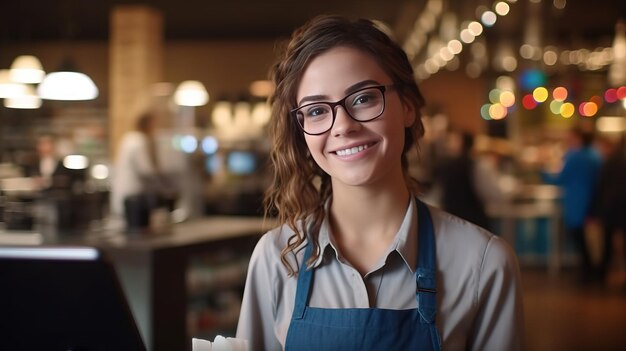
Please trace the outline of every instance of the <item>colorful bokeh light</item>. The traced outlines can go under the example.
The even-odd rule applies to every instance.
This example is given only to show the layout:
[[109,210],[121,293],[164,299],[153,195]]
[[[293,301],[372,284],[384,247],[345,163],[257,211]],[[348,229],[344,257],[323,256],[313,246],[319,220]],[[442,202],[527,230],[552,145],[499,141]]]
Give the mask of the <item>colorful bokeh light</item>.
[[489,109],[491,105],[492,104],[485,104],[483,105],[482,105],[480,110],[481,116],[484,120],[490,120],[492,119],[489,114]]
[[522,88],[527,91],[530,91],[537,87],[544,85],[546,83],[546,79],[545,75],[542,71],[533,69],[529,69],[522,72],[520,76],[520,84]]
[[506,107],[510,107],[514,105],[515,103],[515,96],[513,92],[509,91],[505,91],[500,94],[499,101],[502,105]]
[[500,102],[500,98],[501,90],[496,88],[493,88],[489,93],[489,99],[492,104],[498,103]]
[[532,94],[526,94],[522,99],[522,104],[527,110],[531,110],[535,108],[538,104],[537,103],[533,97]]
[[563,101],[567,98],[568,94],[568,92],[566,88],[562,87],[558,87],[554,89],[552,93],[553,99],[557,101]]
[[575,110],[574,104],[567,102],[561,106],[561,115],[566,118],[570,118],[574,114]]
[[589,101],[594,103],[598,109],[602,106],[604,101],[603,101],[602,97],[595,95],[597,96],[592,96]]
[[558,100],[555,100],[551,101],[549,106],[552,113],[556,115],[561,113],[561,108],[563,104],[563,102]]
[[533,94],[532,94],[535,101],[539,103],[544,102],[547,100],[548,96],[548,92],[546,88],[544,87],[538,87],[533,90]]
[[619,100],[625,100],[626,98],[626,86],[622,86],[616,89],[616,94]]
[[489,108],[489,114],[492,119],[497,120],[503,119],[507,114],[507,109],[502,104],[498,103],[494,104],[492,104]]
[[617,89],[612,88],[608,88],[610,89],[607,89],[604,95],[604,98],[607,103],[613,103],[617,101],[618,100],[617,93]]
[[598,106],[596,103],[592,102],[584,102],[579,105],[579,114],[586,117],[591,117],[595,115],[598,111]]

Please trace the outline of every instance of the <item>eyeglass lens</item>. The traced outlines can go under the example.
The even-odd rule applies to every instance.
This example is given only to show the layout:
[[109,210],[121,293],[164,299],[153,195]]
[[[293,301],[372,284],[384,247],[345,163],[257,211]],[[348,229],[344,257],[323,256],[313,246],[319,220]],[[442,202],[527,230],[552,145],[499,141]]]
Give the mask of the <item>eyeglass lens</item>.
[[335,103],[322,102],[309,104],[301,107],[296,111],[296,116],[300,125],[307,134],[321,134],[331,129],[334,122],[336,111],[336,106],[341,105],[345,110],[349,116],[358,121],[365,122],[374,119],[382,114],[384,107],[384,95],[382,87],[370,87],[355,92],[347,96],[343,99]]

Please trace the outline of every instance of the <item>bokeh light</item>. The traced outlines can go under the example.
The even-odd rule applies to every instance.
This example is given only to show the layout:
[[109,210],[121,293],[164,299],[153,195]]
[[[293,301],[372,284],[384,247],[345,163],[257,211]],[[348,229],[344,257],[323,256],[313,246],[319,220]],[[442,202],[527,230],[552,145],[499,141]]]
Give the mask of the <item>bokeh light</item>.
[[509,107],[513,106],[515,102],[515,95],[510,91],[504,91],[500,94],[499,101],[503,106],[508,108]]
[[566,118],[570,118],[574,114],[575,110],[574,104],[567,102],[561,106],[561,115]]
[[459,54],[462,50],[462,44],[459,40],[453,39],[448,44],[448,48],[454,55]]
[[556,52],[552,50],[548,50],[544,52],[543,57],[544,63],[549,66],[551,66],[555,65],[558,59],[558,56]]
[[587,117],[591,117],[595,115],[596,114],[598,110],[598,106],[593,102],[587,102],[580,105],[579,109],[582,108],[582,113],[579,113],[582,115]]
[[578,108],[578,112],[579,114],[584,116],[584,105],[588,102],[583,102],[579,104]]
[[491,120],[491,118],[489,114],[489,109],[491,105],[492,104],[483,104],[480,110],[481,116],[484,120]]
[[556,115],[561,113],[561,108],[563,104],[563,102],[558,100],[555,100],[551,101],[549,106],[552,113]]
[[591,97],[589,101],[594,103],[595,104],[597,109],[598,109],[601,107],[602,107],[604,101],[603,101],[602,97],[595,95]]
[[562,87],[558,87],[554,89],[552,95],[553,99],[559,101],[563,101],[567,98],[568,94],[568,92],[566,88]]
[[607,89],[604,95],[604,97],[605,101],[609,103],[613,103],[617,101],[618,99],[617,94],[617,90],[613,88],[608,88],[610,89]]
[[481,16],[481,21],[484,26],[489,27],[493,26],[495,23],[497,19],[497,17],[495,13],[491,11],[485,11]]
[[527,110],[531,110],[535,108],[538,104],[537,103],[533,97],[532,94],[526,94],[522,99],[522,104]]
[[546,80],[545,74],[541,71],[533,69],[529,69],[522,72],[520,76],[520,83],[521,87],[525,90],[530,91],[537,87],[541,86],[545,84]]
[[479,36],[483,31],[483,27],[480,23],[476,21],[472,21],[468,26],[468,29],[471,34],[475,36]]
[[475,40],[475,36],[468,30],[470,29],[463,29],[460,33],[460,38],[463,42],[468,44],[473,42]]
[[508,14],[510,9],[510,6],[505,2],[501,1],[501,2],[496,3],[494,8],[496,13],[501,16],[504,16]]
[[186,135],[181,137],[180,142],[180,147],[183,152],[188,153],[193,153],[196,149],[198,144],[197,140],[194,136],[190,135]]
[[494,104],[492,104],[489,108],[489,114],[492,119],[497,120],[503,119],[507,114],[507,109],[502,105],[498,103]]
[[622,86],[618,88],[617,87],[616,94],[619,100],[625,100],[626,98],[626,86]]
[[202,149],[205,154],[210,155],[216,153],[219,147],[219,145],[218,141],[215,137],[211,136],[206,136],[202,141]]
[[528,44],[523,44],[520,48],[519,53],[520,51],[520,56],[525,59],[530,59],[533,57],[534,51],[534,47]]
[[109,174],[109,169],[106,165],[102,164],[95,164],[91,169],[91,176],[95,179],[102,180],[108,178]]
[[490,102],[495,104],[500,102],[500,98],[501,92],[499,89],[495,88],[496,89],[492,89],[489,93],[489,100]]
[[534,99],[539,103],[546,101],[548,97],[548,92],[546,88],[544,87],[538,87],[534,89],[532,94]]
[[496,87],[504,91],[515,91],[515,81],[512,77],[504,75],[500,76],[496,79]]

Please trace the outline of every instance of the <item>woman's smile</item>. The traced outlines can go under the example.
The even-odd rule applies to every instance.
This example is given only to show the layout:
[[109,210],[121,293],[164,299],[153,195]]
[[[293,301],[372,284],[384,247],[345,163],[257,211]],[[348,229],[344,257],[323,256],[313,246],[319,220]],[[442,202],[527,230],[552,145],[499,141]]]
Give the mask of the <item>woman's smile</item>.
[[340,156],[349,156],[354,155],[363,151],[376,144],[374,143],[376,142],[367,142],[369,143],[364,143],[359,145],[353,146],[349,146],[330,152]]

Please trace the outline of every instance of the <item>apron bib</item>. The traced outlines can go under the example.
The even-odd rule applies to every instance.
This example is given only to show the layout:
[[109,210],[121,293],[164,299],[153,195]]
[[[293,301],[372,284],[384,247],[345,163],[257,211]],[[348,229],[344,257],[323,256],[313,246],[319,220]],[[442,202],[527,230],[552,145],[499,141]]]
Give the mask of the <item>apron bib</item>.
[[415,276],[417,284],[416,298],[418,307],[416,309],[400,310],[369,308],[357,308],[335,309],[309,307],[308,303],[314,269],[306,270],[306,262],[311,254],[311,245],[307,245],[298,277],[295,305],[286,339],[285,350],[310,350],[315,351],[338,350],[441,350],[441,340],[435,324],[436,308],[436,261],[435,240],[432,220],[427,206],[416,198],[418,213],[418,260]]

